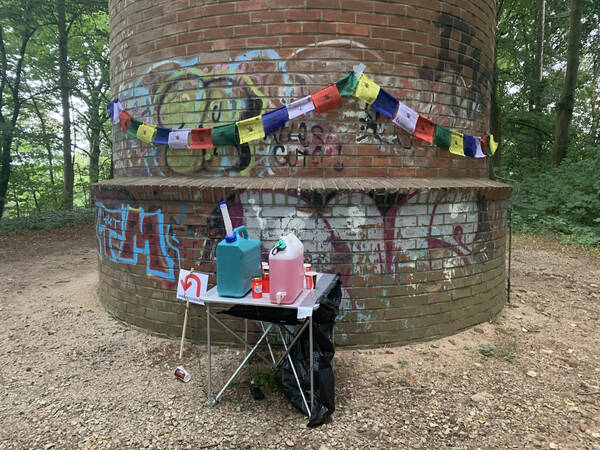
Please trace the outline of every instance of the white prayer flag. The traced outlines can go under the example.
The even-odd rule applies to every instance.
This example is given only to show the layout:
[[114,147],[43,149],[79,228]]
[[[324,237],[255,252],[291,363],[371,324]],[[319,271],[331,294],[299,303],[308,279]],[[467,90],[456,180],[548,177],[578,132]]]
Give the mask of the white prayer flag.
[[418,113],[413,110],[400,101],[399,103],[398,109],[395,116],[393,120],[394,123],[410,134],[414,134],[415,129],[418,118]]
[[169,147],[175,149],[185,149],[189,148],[189,139],[190,129],[184,129],[182,130],[173,130],[169,133],[168,144]]
[[293,119],[314,110],[315,108],[311,97],[310,95],[290,103],[287,107],[289,119]]
[[476,151],[474,157],[477,158],[484,158],[487,156],[483,153],[481,145],[481,137],[475,137],[476,147]]
[[364,71],[366,68],[366,66],[362,63],[353,66],[353,70],[357,79],[359,79],[364,72]]

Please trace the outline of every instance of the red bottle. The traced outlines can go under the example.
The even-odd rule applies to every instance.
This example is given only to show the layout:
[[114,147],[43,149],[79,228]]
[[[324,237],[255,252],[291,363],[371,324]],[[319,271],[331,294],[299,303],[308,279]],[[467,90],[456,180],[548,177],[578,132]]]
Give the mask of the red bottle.
[[260,277],[256,277],[252,278],[252,298],[258,298],[256,299],[262,298],[263,289],[262,286],[262,278]]
[[263,267],[262,282],[262,293],[264,294],[268,294],[270,293],[269,272],[268,266],[264,268]]

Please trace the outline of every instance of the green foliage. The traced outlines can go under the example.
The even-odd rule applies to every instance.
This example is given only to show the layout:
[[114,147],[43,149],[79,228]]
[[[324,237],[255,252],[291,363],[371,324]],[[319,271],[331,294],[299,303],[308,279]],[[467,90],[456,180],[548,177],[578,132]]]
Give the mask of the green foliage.
[[[564,82],[567,52],[567,38],[569,31],[569,5],[562,0],[547,0],[543,60],[543,71],[540,93],[539,114],[534,111],[535,60],[538,25],[536,19],[537,7],[536,2],[517,0],[503,0],[497,31],[497,53],[498,103],[502,135],[502,163],[507,172],[513,172],[512,178],[519,178],[533,172],[545,171],[550,162],[550,155],[554,138],[556,114],[555,110]],[[573,119],[569,132],[570,138],[568,156],[572,161],[592,157],[593,145],[597,155],[600,138],[598,127],[600,111],[600,1],[584,0],[582,44]],[[540,146],[539,159],[535,154],[536,143]]]
[[498,102],[502,132],[502,165],[497,174],[514,185],[512,200],[514,230],[524,233],[558,233],[561,241],[591,247],[600,247],[600,182],[598,176],[600,165],[600,1],[584,0],[582,43],[573,118],[569,131],[570,140],[566,158],[558,168],[550,169],[550,157],[555,135],[556,108],[564,81],[567,52],[567,38],[569,31],[569,3],[558,0],[547,0],[540,110],[538,114],[533,109],[534,99],[533,94],[537,35],[536,4],[519,0],[504,0],[498,24],[497,47]]
[[488,344],[479,344],[479,352],[484,356],[489,357],[494,356],[494,354],[495,348],[492,346]]
[[88,223],[93,223],[95,218],[94,208],[82,208],[69,211],[56,211],[39,214],[33,214],[23,218],[5,219],[0,219],[0,235],[7,235],[25,232],[31,230],[48,230],[66,227],[77,224]]
[[501,358],[510,363],[514,363],[516,361],[519,350],[516,341],[510,341],[508,342],[504,342],[498,347],[496,351],[496,355]]
[[[60,91],[61,87],[58,65],[57,1],[43,2],[39,0],[6,0],[0,3],[0,59],[5,62],[0,67],[0,152],[6,156],[0,160],[4,175],[0,179],[0,216],[12,218],[52,211],[60,207],[65,187],[63,175],[64,170]],[[64,0],[68,33],[68,64],[69,74],[66,84],[72,107],[71,149],[75,175],[74,186],[74,204],[81,207],[90,207],[90,182],[109,178],[111,163],[111,129],[106,109],[109,94],[108,9],[107,0]]]
[[263,366],[254,366],[250,371],[250,382],[253,386],[258,387],[264,389],[274,389],[276,385],[275,373],[271,370]]
[[516,231],[526,233],[549,231],[560,233],[562,241],[589,247],[600,247],[600,176],[600,148],[598,148],[595,157],[576,161],[566,161],[557,168],[527,175],[519,182],[514,182],[515,191],[512,199],[513,215],[513,226]]

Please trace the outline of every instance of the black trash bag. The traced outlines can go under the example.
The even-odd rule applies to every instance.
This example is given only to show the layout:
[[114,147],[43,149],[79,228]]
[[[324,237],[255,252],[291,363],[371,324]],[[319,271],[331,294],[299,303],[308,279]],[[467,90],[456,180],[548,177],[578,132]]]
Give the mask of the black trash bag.
[[[320,304],[313,317],[313,348],[314,370],[314,405],[310,413],[306,408],[299,390],[288,357],[283,361],[276,374],[276,379],[289,401],[301,412],[309,416],[308,427],[315,427],[322,424],[331,416],[335,409],[335,385],[333,369],[333,359],[335,351],[333,341],[333,330],[341,299],[341,287],[340,274],[337,274],[330,286],[325,290],[326,294],[321,297]],[[290,353],[303,393],[310,407],[310,364],[309,331],[307,326]]]

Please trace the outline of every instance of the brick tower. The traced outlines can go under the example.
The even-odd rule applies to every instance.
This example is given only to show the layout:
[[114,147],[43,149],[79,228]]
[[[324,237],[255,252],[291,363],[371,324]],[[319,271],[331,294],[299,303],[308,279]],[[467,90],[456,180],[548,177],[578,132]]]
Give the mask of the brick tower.
[[[101,301],[114,316],[149,330],[174,336],[180,334],[183,305],[174,298],[178,269],[194,266],[215,278],[215,246],[225,236],[217,202],[227,201],[234,226],[244,223],[253,237],[260,238],[266,251],[281,234],[294,231],[305,244],[306,258],[317,271],[342,273],[344,298],[335,336],[338,343],[350,345],[401,343],[447,335],[491,318],[502,308],[505,295],[505,203],[510,187],[487,179],[488,160],[457,156],[415,139],[355,97],[345,97],[341,108],[321,115],[314,113],[289,121],[285,127],[259,142],[207,150],[171,149],[161,145],[148,145],[123,133],[116,125],[113,131],[114,179],[95,185]],[[332,2],[305,0],[190,1],[186,0],[110,0],[111,92],[135,118],[169,128],[211,127],[253,117],[310,94],[346,75],[356,63],[365,63],[368,76],[401,101],[438,124],[475,136],[489,133],[491,79],[493,66],[495,1],[437,1],[406,2],[359,0]],[[191,336],[202,340],[204,323],[200,308],[192,308]]]

